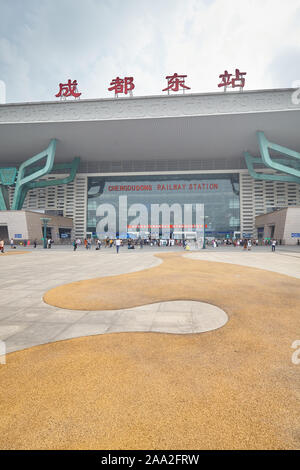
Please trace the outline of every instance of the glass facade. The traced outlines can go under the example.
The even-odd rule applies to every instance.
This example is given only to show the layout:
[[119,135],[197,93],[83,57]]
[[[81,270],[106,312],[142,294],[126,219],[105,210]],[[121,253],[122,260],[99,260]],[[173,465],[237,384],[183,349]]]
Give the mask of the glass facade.
[[233,237],[234,232],[240,232],[240,216],[239,173],[225,173],[223,174],[163,175],[121,176],[94,176],[88,178],[88,198],[87,231],[94,235],[103,236],[104,232],[110,235],[110,231],[115,227],[116,234],[123,238],[127,236],[124,222],[126,218],[127,232],[139,232],[143,226],[143,231],[149,233],[151,229],[153,234],[155,224],[156,236],[162,236],[166,221],[161,210],[153,225],[153,208],[163,209],[170,208],[170,218],[169,222],[170,236],[186,231],[190,232],[196,230],[197,222],[197,207],[204,207],[206,235],[218,238]]

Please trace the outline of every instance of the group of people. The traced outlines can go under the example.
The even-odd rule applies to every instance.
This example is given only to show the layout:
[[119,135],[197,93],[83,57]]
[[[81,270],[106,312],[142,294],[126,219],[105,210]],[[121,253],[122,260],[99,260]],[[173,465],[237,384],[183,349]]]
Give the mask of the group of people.
[[118,253],[121,246],[127,245],[128,249],[133,249],[137,247],[142,248],[147,245],[148,246],[185,246],[185,241],[180,240],[168,239],[164,240],[158,239],[146,239],[140,238],[123,240],[119,238],[113,238],[107,237],[102,241],[97,238],[85,238],[82,243],[81,239],[74,239],[72,244],[74,252],[83,244],[86,249],[90,250],[94,244],[96,250],[101,250],[102,245],[106,248],[111,248],[115,246]]
[[[210,241],[206,244],[210,244],[215,248],[217,248],[220,244],[227,245],[231,245],[235,247],[239,247],[239,246],[243,247],[244,251],[245,250],[251,251],[252,246],[258,246],[260,242],[256,239],[250,240],[252,239],[245,239],[221,240],[217,240],[215,239]],[[271,245],[272,249],[272,252],[274,252],[276,248],[277,242],[274,238],[273,240],[268,241],[268,245]]]
[[[242,245],[244,249],[250,251],[252,247],[252,243],[251,239],[248,239],[243,241]],[[272,252],[275,252],[277,242],[274,238],[271,242]],[[258,245],[258,241],[255,243],[254,244]]]
[[[126,241],[128,249],[133,249],[138,246],[142,249],[144,245],[157,246],[172,246],[176,245],[181,246],[186,250],[189,249],[189,244],[187,240],[176,240],[172,239],[168,240],[144,239],[140,238],[135,240],[127,239]],[[215,239],[207,241],[207,244],[211,244],[216,249],[220,244],[227,245],[231,245],[235,247],[241,246],[244,250],[251,251],[252,246],[258,246],[258,240],[245,239],[223,240],[222,241]],[[118,254],[120,247],[124,245],[123,240],[118,238],[115,239],[107,237],[104,241],[104,248],[112,248],[114,245]],[[90,250],[94,241],[96,251],[102,248],[102,241],[99,239],[92,240],[91,238],[85,238],[83,244],[86,249]],[[73,243],[74,252],[82,244],[81,239],[75,239]],[[271,243],[273,253],[276,247],[277,242],[275,238]]]
[[[90,250],[92,246],[92,242],[91,238],[85,238],[83,242],[85,249]],[[82,244],[81,239],[77,238],[79,239],[74,239],[73,244],[72,242],[73,248],[73,250],[76,251],[78,247]],[[102,243],[100,239],[96,239],[95,242],[96,246],[96,250],[97,250],[101,249]]]
[[134,249],[138,247],[142,249],[145,245],[152,246],[174,246],[176,245],[185,247],[185,241],[180,240],[168,239],[164,240],[158,239],[145,239],[141,238],[133,239],[128,239],[124,240],[119,238],[114,238],[106,237],[103,242],[99,239],[85,238],[82,243],[81,239],[74,239],[72,244],[74,252],[83,244],[86,250],[90,250],[94,244],[96,250],[100,250],[103,244],[104,248],[115,247],[118,254],[121,246],[127,246],[128,249]]
[[[105,248],[109,247],[111,248],[114,244],[116,247],[117,252],[118,254],[122,242],[119,238],[115,239],[115,240],[107,238],[105,241]],[[92,247],[92,239],[90,238],[85,238],[83,243],[85,248],[85,249],[90,250]],[[95,239],[94,241],[96,251],[101,250],[102,245],[102,241],[99,239]],[[79,239],[74,239],[73,244],[72,242],[73,247],[73,251],[76,251],[79,245],[80,247],[81,243],[81,240]]]
[[[26,246],[29,247],[31,243],[30,240],[23,240],[19,242],[20,245],[26,247]],[[0,243],[0,252],[4,254],[4,250],[5,244],[4,240],[1,240]],[[51,248],[53,243],[53,239],[52,238],[48,238],[50,239],[47,239],[47,248],[49,249]],[[16,244],[13,238],[11,238],[10,241],[10,245],[11,249],[15,249],[16,248]],[[33,243],[33,247],[36,248],[37,246],[37,239],[34,239]]]
[[[137,245],[142,249],[144,245],[157,246],[170,246],[179,245],[178,240],[150,240],[140,238],[135,240],[130,239],[126,240],[128,249],[134,249]],[[243,240],[232,240],[232,246],[241,246],[245,250],[250,251],[253,245],[258,245],[258,240],[245,239]],[[111,248],[115,245],[117,253],[119,253],[120,247],[124,244],[122,239],[118,238],[115,239],[107,237],[104,242],[105,248]],[[90,250],[92,246],[92,242],[94,241],[96,250],[100,250],[102,246],[102,241],[99,239],[92,240],[91,238],[86,238],[83,243],[86,249]],[[75,252],[82,243],[80,239],[74,239],[72,244]],[[209,242],[215,248],[217,248],[221,242],[215,239]],[[270,241],[273,253],[276,249],[277,241],[274,239]],[[5,241],[0,239],[0,252],[4,253]],[[186,240],[180,241],[180,245],[185,249],[188,249],[188,243]],[[47,248],[51,249],[53,242],[52,238],[47,238]],[[10,243],[11,248],[15,248],[14,240],[11,238]],[[37,245],[36,238],[33,243],[34,249]],[[30,242],[28,239],[28,241],[24,246],[29,246]],[[228,242],[223,244],[229,244]]]
[[[225,239],[219,240],[221,239],[216,239],[210,240],[210,238],[207,242],[208,246],[210,244],[215,248],[221,245],[224,246],[232,246],[236,247],[239,246],[244,246],[246,240],[247,243],[248,239]],[[257,239],[248,240],[251,242],[251,246],[254,246],[259,244]]]

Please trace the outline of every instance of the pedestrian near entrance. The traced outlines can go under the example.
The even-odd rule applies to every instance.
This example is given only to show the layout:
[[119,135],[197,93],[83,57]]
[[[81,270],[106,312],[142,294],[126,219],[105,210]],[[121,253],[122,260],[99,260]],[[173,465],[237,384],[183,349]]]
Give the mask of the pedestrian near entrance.
[[47,241],[48,249],[51,249],[51,239],[50,237]]
[[116,247],[117,253],[119,253],[119,249],[121,245],[121,240],[120,239],[116,239],[115,243]]
[[4,253],[4,240],[1,240],[0,243],[0,249],[1,253]]
[[10,243],[11,249],[15,248],[14,247],[14,240],[12,239],[11,238]]
[[273,240],[272,243],[272,252],[275,252],[276,244],[277,243],[276,240]]

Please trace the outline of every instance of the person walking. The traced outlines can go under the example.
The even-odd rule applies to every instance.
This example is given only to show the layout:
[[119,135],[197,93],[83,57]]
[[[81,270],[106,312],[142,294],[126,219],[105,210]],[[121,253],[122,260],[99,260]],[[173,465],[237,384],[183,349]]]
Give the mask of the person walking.
[[37,240],[35,238],[34,243],[34,248],[38,247],[37,246]]
[[0,249],[1,253],[4,253],[4,240],[1,240],[0,243]]
[[11,238],[10,243],[11,249],[15,248],[14,247],[14,242],[13,238]]
[[275,252],[276,244],[277,243],[276,240],[273,240],[272,243],[272,252]]
[[77,240],[74,240],[73,243],[73,249],[74,247],[73,251],[76,251],[77,247]]
[[121,247],[121,241],[118,237],[115,242],[117,254],[119,253],[120,245]]
[[49,249],[51,249],[51,238],[49,238],[47,242],[48,248]]
[[252,245],[250,238],[247,243],[247,247],[248,251],[251,251]]

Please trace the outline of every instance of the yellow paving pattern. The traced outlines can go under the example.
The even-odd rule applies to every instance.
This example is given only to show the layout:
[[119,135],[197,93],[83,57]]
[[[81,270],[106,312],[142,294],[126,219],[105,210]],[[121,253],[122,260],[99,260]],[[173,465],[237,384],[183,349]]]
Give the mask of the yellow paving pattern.
[[[162,255],[164,262],[158,267],[136,273],[71,284],[51,291],[45,296],[53,301],[58,290],[57,305],[63,301],[63,288],[68,308],[114,308],[127,307],[165,300],[189,299],[212,303],[226,311],[230,320],[222,329],[197,335],[175,335],[148,333],[127,333],[109,334],[63,341],[9,354],[6,365],[0,366],[0,449],[22,448],[79,449],[87,448],[110,449],[295,449],[300,447],[300,367],[292,363],[292,342],[300,336],[300,280],[257,269],[225,264],[185,259],[178,254]],[[78,307],[80,293],[84,297]]]

